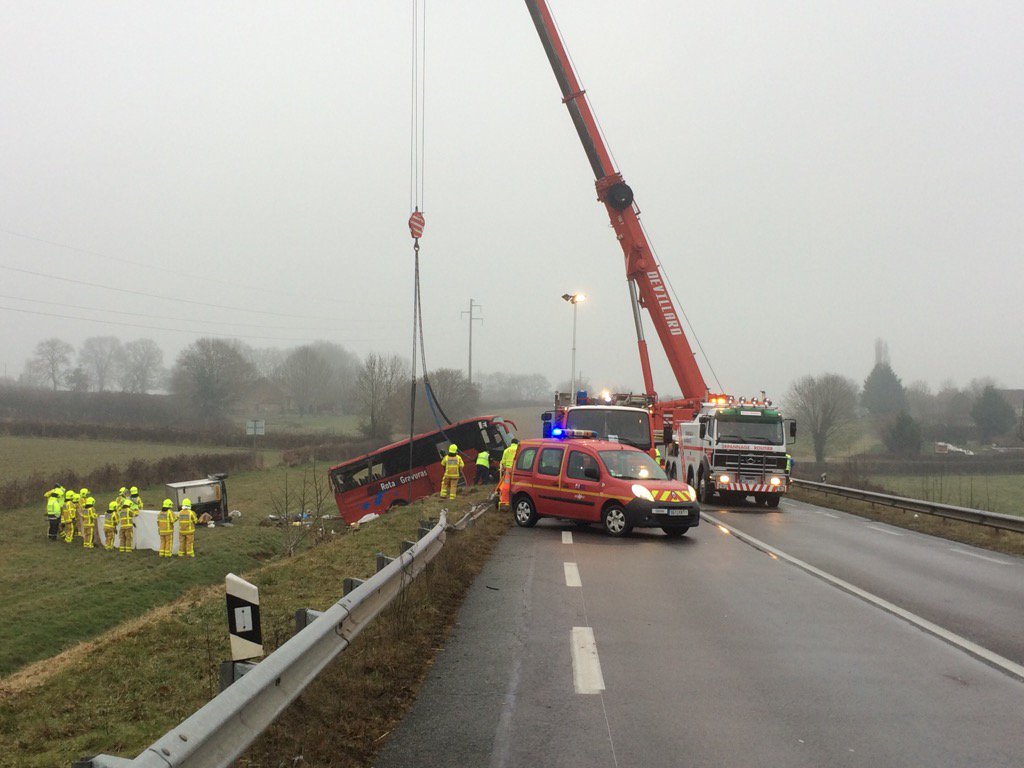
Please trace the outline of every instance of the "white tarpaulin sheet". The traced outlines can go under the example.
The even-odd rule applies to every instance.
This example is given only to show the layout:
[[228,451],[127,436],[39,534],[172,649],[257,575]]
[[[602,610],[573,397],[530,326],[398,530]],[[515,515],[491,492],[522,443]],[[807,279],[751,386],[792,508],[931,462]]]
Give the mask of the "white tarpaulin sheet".
[[[148,549],[159,553],[160,544],[157,523],[158,511],[146,510],[141,510],[134,520],[135,524],[133,542],[133,549]],[[97,519],[96,528],[101,544],[105,546],[105,535],[104,522],[106,515],[104,514]],[[177,526],[175,526],[172,548],[172,554],[176,554],[178,549],[178,541]],[[115,540],[115,549],[119,544],[119,535]]]

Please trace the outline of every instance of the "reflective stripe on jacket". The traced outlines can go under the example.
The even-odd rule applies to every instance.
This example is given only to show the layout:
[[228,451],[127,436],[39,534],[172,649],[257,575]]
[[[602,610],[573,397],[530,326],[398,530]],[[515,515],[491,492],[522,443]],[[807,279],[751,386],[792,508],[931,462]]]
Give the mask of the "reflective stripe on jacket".
[[458,477],[462,468],[464,467],[464,461],[460,455],[448,455],[443,458],[441,463],[445,470],[444,477],[449,478]]

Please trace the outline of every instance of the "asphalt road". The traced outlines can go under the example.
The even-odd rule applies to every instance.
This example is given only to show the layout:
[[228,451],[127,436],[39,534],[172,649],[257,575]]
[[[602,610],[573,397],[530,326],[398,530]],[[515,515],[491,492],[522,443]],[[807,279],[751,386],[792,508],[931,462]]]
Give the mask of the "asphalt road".
[[[772,556],[705,521],[681,541],[643,530],[624,540],[546,520],[535,528],[510,530],[471,589],[450,642],[439,655],[411,713],[390,736],[377,767],[415,766],[1024,766],[1024,681],[882,608],[792,564],[786,557]],[[787,501],[780,512],[707,509],[709,515],[778,549],[924,618],[1019,663],[1024,632],[1024,561],[893,529],[840,513]]]

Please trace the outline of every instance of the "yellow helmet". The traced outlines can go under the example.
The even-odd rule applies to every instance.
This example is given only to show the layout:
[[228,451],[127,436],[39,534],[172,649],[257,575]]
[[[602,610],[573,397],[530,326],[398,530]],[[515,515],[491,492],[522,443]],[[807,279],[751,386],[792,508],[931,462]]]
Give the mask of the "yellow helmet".
[[72,500],[74,496],[74,492],[70,490],[67,490],[64,495],[65,499],[70,500]]
[[448,451],[450,455],[451,454],[456,454],[458,450],[456,445],[453,442],[449,447]]
[[123,496],[126,492],[127,488],[123,486],[119,488],[119,494]]
[[139,492],[137,487],[133,486],[130,489],[130,494],[133,496],[138,495]]
[[173,507],[173,503],[171,499],[168,498],[163,501],[162,508],[165,509],[170,509]]
[[87,507],[93,507],[95,504],[95,498],[90,496],[86,498],[85,505]]
[[191,503],[190,499],[186,498],[182,500],[182,508],[185,509],[191,509]]
[[82,488],[79,492],[81,496],[86,496],[86,498],[89,494],[89,489],[85,488]]
[[122,509],[123,508],[131,508],[132,505],[130,500],[128,499],[124,499],[121,504]]
[[117,507],[117,500],[113,500],[109,502],[108,507],[108,511],[116,511]]

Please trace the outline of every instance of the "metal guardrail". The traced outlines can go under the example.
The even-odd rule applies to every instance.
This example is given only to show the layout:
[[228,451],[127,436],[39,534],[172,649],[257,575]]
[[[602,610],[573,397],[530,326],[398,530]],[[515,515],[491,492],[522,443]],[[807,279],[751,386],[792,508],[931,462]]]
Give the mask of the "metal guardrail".
[[880,493],[824,483],[793,479],[794,484],[831,495],[878,504],[954,520],[1020,533],[1024,533],[1024,517],[991,512]]
[[423,569],[443,547],[448,529],[446,511],[442,511],[437,524],[412,546],[311,621],[299,632],[187,719],[160,738],[134,759],[103,755],[76,762],[76,768],[226,768],[269,726],[314,679]]

